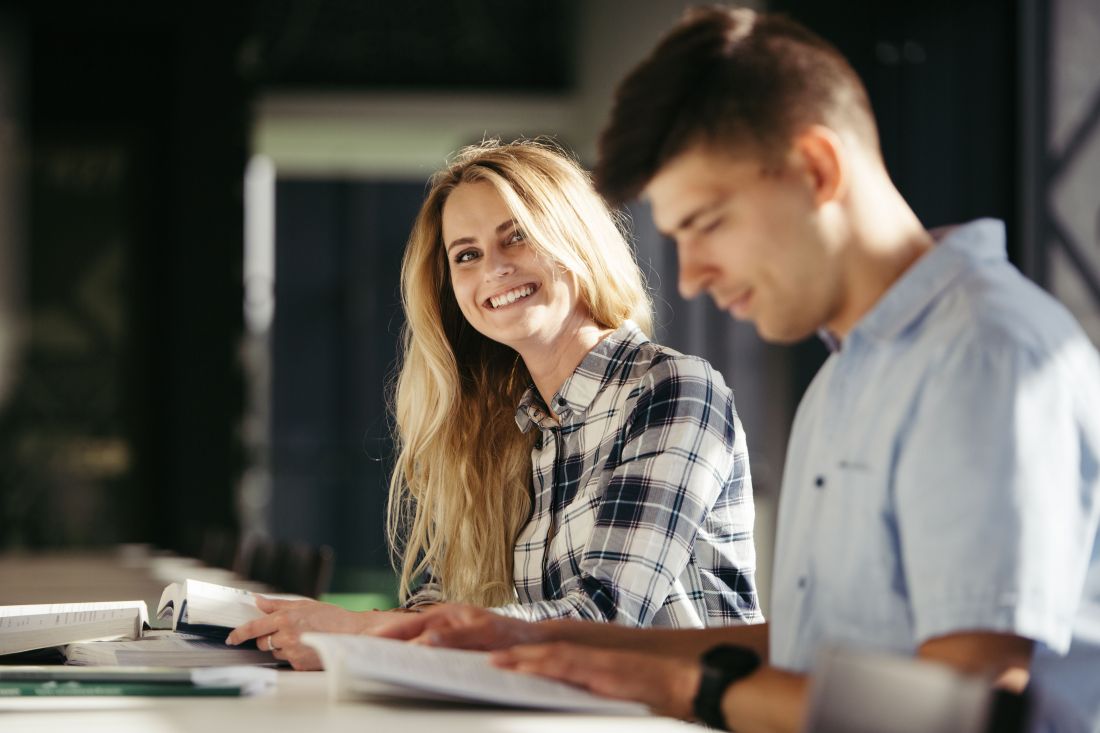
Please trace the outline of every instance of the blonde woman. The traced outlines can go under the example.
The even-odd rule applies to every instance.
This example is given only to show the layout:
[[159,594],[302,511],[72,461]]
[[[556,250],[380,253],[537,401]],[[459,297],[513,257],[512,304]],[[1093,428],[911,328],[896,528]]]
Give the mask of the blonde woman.
[[[641,626],[690,627],[761,621],[754,582],[753,509],[746,445],[729,390],[707,362],[657,345],[648,339],[651,305],[636,263],[618,225],[580,167],[556,148],[527,140],[513,144],[485,143],[465,149],[434,177],[410,237],[401,272],[405,314],[404,357],[394,399],[399,455],[391,482],[389,536],[401,567],[402,610],[455,602],[493,608],[497,614],[524,619],[578,618]],[[304,629],[369,633],[390,618],[385,612],[354,614],[321,603],[260,600],[268,616],[234,631],[231,643],[250,638],[298,667],[316,666],[316,659],[296,638]]]

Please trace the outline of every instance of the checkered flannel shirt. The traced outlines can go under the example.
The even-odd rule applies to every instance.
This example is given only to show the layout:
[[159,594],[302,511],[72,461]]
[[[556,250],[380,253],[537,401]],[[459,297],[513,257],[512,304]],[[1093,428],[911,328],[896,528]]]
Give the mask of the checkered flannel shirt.
[[614,621],[630,625],[695,627],[761,620],[754,581],[753,506],[746,441],[734,409],[732,394],[706,361],[657,346],[629,321],[595,347],[551,400],[560,424],[549,416],[535,389],[530,389],[516,411],[519,428],[541,430],[533,452],[533,513],[517,539],[513,565],[518,602],[497,610],[505,615],[533,620],[567,617]]
[[[514,554],[516,602],[493,610],[508,616],[532,620],[570,617],[642,626],[695,627],[762,622],[754,581],[753,504],[746,443],[729,388],[707,362],[650,342],[634,323],[627,322],[590,351],[552,400],[558,422],[553,419],[533,386],[525,395],[515,413],[520,430],[540,429],[533,452],[532,514],[517,538]],[[408,599],[410,606],[439,599],[432,583]]]

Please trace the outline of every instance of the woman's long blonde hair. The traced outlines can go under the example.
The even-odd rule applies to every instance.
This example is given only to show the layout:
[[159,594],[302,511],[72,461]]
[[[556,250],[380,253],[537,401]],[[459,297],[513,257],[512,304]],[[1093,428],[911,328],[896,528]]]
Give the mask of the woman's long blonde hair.
[[483,336],[467,323],[454,298],[442,236],[442,211],[449,194],[462,183],[489,182],[504,199],[529,246],[575,276],[579,296],[599,325],[614,329],[630,318],[648,333],[651,328],[651,303],[640,272],[617,220],[594,190],[589,176],[570,157],[544,141],[519,141],[507,145],[494,141],[463,148],[448,166],[434,175],[410,236],[402,263],[401,290],[406,319],[403,335],[403,357],[393,399],[398,455],[390,483],[387,530],[396,567],[400,566],[401,601],[429,570],[446,600],[491,606],[515,601],[512,567],[514,541],[530,514],[531,450],[536,431],[521,433],[515,422],[515,409],[532,380],[516,351]]

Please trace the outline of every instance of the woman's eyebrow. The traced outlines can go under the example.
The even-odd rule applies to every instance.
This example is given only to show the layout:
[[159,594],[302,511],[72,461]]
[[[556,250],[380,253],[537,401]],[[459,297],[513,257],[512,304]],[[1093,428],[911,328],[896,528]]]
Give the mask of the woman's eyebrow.
[[[468,236],[456,239],[447,246],[447,251],[449,251],[456,246],[476,243],[476,237]],[[507,230],[515,226],[515,221],[512,219],[508,219],[501,223],[495,229],[496,234],[502,234]]]

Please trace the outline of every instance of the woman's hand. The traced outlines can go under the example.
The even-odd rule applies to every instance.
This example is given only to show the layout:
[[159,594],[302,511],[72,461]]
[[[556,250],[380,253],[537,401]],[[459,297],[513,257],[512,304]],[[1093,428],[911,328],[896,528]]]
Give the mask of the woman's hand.
[[279,600],[256,595],[256,606],[266,614],[233,630],[227,639],[227,644],[236,645],[251,639],[256,639],[258,648],[264,651],[271,651],[277,659],[288,661],[295,670],[317,670],[322,668],[319,658],[313,648],[303,644],[300,639],[301,633],[313,631],[352,634],[370,633],[372,629],[383,623],[391,613],[375,611],[352,612],[334,605],[311,600]]
[[527,644],[547,640],[548,626],[506,617],[479,607],[459,604],[441,604],[429,608],[419,613],[397,614],[385,619],[370,632],[375,636],[412,641],[427,645],[482,650],[502,649],[518,644]]

